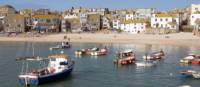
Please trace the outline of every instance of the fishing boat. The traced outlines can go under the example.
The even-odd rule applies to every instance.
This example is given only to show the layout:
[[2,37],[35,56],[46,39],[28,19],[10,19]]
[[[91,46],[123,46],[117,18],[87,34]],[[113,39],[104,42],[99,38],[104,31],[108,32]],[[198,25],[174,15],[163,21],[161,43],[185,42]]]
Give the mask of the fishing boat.
[[[51,55],[47,58],[35,57],[29,57],[17,58],[17,61],[30,61],[28,62],[48,60],[49,61],[47,66],[42,68],[36,69],[28,69],[28,64],[27,62],[25,66],[23,66],[22,70],[23,70],[19,76],[18,75],[19,80],[19,84],[20,83],[23,85],[37,85],[49,82],[58,80],[64,78],[66,78],[72,72],[74,64],[74,60],[73,62],[67,55],[61,54],[57,54],[55,55]],[[25,68],[26,70],[23,69]]]
[[185,78],[193,77],[193,73],[196,73],[196,71],[192,70],[183,70],[185,71],[181,71],[180,74],[181,74],[180,77]]
[[135,63],[136,57],[135,59],[135,55],[132,50],[128,49],[129,50],[120,51],[122,52],[117,53],[117,58],[118,59],[114,60],[115,65],[116,64],[126,65]]
[[141,67],[149,67],[156,66],[157,62],[155,61],[145,61],[141,62],[137,62],[136,63],[135,62],[136,66]]
[[147,54],[143,56],[143,59],[148,60],[153,60],[162,59],[164,55],[165,57],[165,55],[163,51],[164,50],[160,50],[160,51],[152,53],[149,55]]
[[78,56],[83,55],[91,55],[95,56],[106,55],[107,53],[107,48],[102,48],[102,49],[94,47],[95,48],[83,49],[75,51],[75,55],[80,55]]
[[196,65],[200,65],[200,59],[194,58],[196,59],[191,60],[191,64]]
[[63,49],[70,48],[72,46],[68,43],[70,42],[62,42],[61,44],[54,47],[50,47],[50,50],[57,49]]
[[92,57],[93,56],[97,56],[106,55],[107,53],[107,49],[106,48],[102,48],[102,49],[95,50],[91,52]]
[[193,59],[195,59],[195,55],[193,54],[189,54],[188,56],[183,58],[183,59],[180,60],[180,63],[189,64],[190,64]]
[[86,53],[86,49],[80,49],[82,50],[77,50],[75,51],[75,55],[79,55],[79,56],[87,54]]

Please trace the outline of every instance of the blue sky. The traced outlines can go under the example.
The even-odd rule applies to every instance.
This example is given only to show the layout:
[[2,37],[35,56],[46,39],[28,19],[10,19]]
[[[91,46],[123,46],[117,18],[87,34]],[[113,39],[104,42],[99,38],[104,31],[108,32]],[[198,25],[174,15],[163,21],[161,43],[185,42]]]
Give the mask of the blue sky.
[[195,4],[200,4],[200,0],[0,0],[0,5],[8,4],[14,6],[17,10],[25,8],[31,8],[35,9],[42,8],[47,8],[53,10],[57,10],[62,11],[68,8],[75,7],[85,7],[98,8],[100,7],[105,8],[103,7],[115,9],[130,8],[156,8],[159,10],[169,10],[175,8],[181,8],[185,7],[190,6],[190,4],[194,3]]

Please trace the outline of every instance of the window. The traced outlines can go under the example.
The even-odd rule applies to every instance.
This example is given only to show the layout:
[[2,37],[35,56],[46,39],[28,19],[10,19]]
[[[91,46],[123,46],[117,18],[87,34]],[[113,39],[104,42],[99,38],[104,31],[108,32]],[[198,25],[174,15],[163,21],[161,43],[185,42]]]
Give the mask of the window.
[[20,23],[19,25],[18,23],[17,27],[21,27]]
[[168,21],[167,17],[166,19],[166,23]]
[[52,21],[49,19],[47,19],[46,22],[49,23]]

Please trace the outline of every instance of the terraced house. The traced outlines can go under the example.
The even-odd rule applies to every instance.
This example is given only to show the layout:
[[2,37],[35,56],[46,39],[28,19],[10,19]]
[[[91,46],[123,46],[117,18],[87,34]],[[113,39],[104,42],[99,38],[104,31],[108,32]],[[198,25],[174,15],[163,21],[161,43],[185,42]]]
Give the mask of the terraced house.
[[32,16],[33,28],[34,29],[39,32],[59,32],[60,30],[60,22],[61,24],[60,20],[60,16],[58,15],[46,14],[48,15],[34,15]]
[[146,25],[147,25],[145,20],[121,20],[120,23],[120,29],[126,32],[133,34],[137,34],[142,32],[146,29]]
[[15,8],[10,5],[4,5],[0,6],[0,32],[3,32],[4,30],[5,20],[4,22],[5,17],[9,15],[10,14],[16,14],[16,12]]
[[87,23],[89,26],[88,30],[89,29],[90,31],[94,31],[99,30],[101,29],[100,25],[101,27],[101,15],[99,14],[88,14],[87,19]]
[[10,33],[13,32],[17,33],[18,32],[24,32],[25,31],[25,27],[24,22],[25,24],[25,19],[23,15],[15,14],[10,14],[6,16],[4,20],[5,24],[4,22],[4,32]]
[[152,18],[151,19],[151,27],[153,28],[168,29],[176,31],[180,30],[179,29],[179,15],[177,14],[163,13],[157,13],[159,14],[154,14]]
[[75,14],[65,14],[63,15],[62,24],[62,32],[81,32],[81,28],[80,19],[79,15],[74,13]]

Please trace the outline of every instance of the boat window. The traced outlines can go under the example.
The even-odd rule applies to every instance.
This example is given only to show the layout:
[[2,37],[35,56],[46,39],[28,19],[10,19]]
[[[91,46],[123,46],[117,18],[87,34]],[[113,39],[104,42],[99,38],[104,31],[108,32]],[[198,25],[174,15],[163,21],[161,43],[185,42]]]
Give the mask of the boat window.
[[60,65],[67,65],[69,63],[67,62],[60,62]]
[[56,61],[56,59],[52,58],[51,61]]

